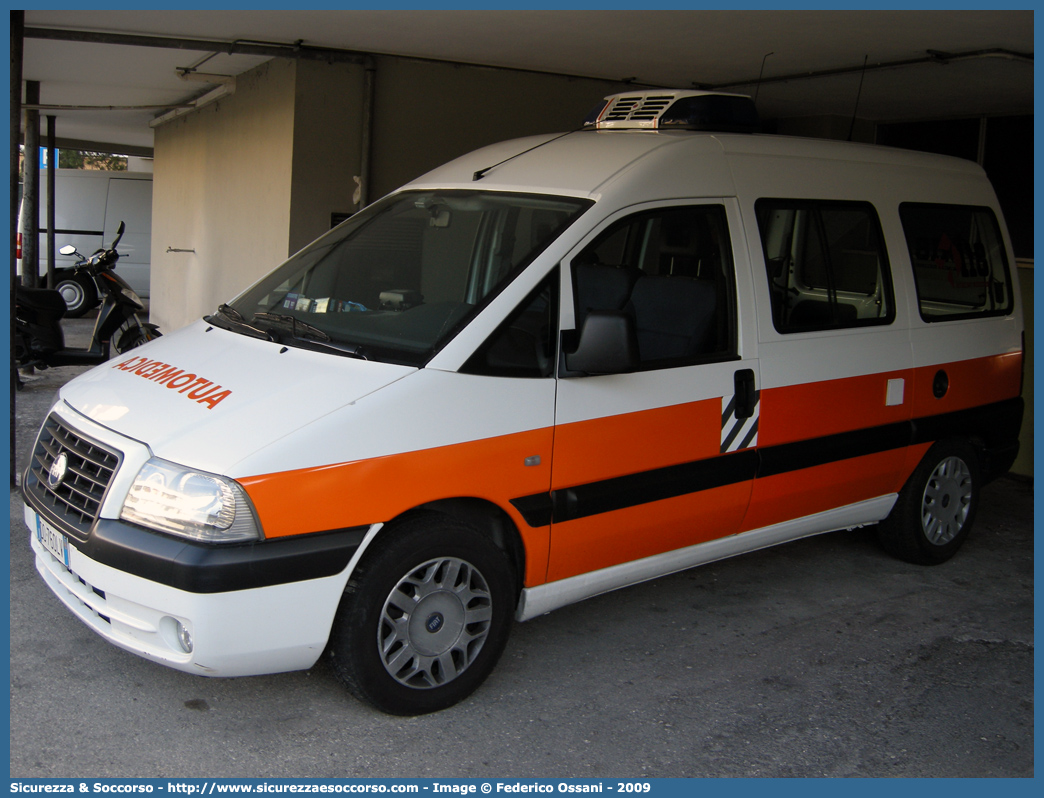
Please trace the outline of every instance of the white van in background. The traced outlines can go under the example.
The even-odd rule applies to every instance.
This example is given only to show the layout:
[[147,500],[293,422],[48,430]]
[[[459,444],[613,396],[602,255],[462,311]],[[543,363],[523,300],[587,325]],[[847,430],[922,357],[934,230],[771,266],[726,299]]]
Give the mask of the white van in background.
[[[73,169],[58,169],[55,176],[55,251],[70,243],[86,256],[112,241],[120,221],[125,222],[126,232],[121,241],[117,271],[141,297],[149,297],[152,193],[152,174],[147,172],[121,172]],[[97,289],[85,275],[74,275],[72,258],[56,256],[56,287],[66,301],[69,316],[81,316],[98,303]],[[40,181],[39,266],[41,282],[47,278],[47,180],[42,172]],[[19,246],[24,221],[19,217]],[[24,273],[20,262],[19,273]]]

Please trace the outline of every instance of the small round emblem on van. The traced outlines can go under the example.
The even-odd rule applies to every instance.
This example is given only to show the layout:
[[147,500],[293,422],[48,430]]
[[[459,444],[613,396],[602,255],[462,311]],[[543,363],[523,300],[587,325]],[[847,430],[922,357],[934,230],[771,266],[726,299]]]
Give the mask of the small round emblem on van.
[[57,456],[48,473],[47,481],[50,488],[55,489],[61,484],[68,472],[68,455],[63,451]]
[[444,626],[444,617],[440,612],[436,612],[429,616],[425,623],[425,628],[431,633],[436,633]]

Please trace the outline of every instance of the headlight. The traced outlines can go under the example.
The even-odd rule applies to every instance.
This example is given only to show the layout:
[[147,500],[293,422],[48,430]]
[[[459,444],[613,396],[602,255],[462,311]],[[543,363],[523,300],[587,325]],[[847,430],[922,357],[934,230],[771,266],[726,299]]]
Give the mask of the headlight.
[[129,288],[122,288],[121,292],[123,296],[132,301],[139,310],[144,310],[144,304],[136,292]]
[[180,536],[213,543],[241,542],[260,538],[259,528],[245,493],[237,483],[229,479],[184,468],[172,463],[153,458],[144,465],[133,482],[121,512],[121,518],[127,521]]

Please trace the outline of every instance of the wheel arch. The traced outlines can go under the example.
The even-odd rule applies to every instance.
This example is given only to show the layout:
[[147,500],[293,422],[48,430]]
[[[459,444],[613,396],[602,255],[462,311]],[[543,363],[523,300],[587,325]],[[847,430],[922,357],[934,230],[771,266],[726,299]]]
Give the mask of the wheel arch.
[[398,522],[422,514],[435,514],[452,519],[487,536],[498,548],[506,554],[511,564],[515,582],[511,587],[517,600],[524,582],[526,562],[525,548],[517,526],[508,513],[494,503],[487,500],[473,497],[451,497],[428,502],[409,509],[383,523],[380,529],[367,544],[360,561],[370,554],[393,534]]
[[406,514],[426,512],[437,513],[452,518],[488,535],[495,545],[507,555],[511,563],[515,578],[513,589],[516,599],[523,585],[526,563],[525,549],[519,530],[509,515],[495,503],[482,499],[470,497],[457,497],[433,501],[419,506]]
[[[1019,450],[1019,436],[1024,413],[1024,400],[1020,395],[991,404],[952,412],[936,417],[916,419],[912,422],[915,442],[934,445],[943,441],[962,440],[974,448],[979,459],[984,484],[1006,473],[1014,462]],[[916,464],[910,467],[911,474]]]

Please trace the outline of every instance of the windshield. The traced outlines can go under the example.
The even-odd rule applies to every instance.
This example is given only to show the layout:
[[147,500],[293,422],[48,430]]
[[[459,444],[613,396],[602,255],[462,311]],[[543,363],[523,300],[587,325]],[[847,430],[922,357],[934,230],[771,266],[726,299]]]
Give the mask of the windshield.
[[208,320],[220,327],[297,346],[412,365],[422,365],[520,272],[589,205],[589,201],[566,198],[484,192],[448,191],[444,192],[409,192],[392,196],[353,217],[300,252]]

